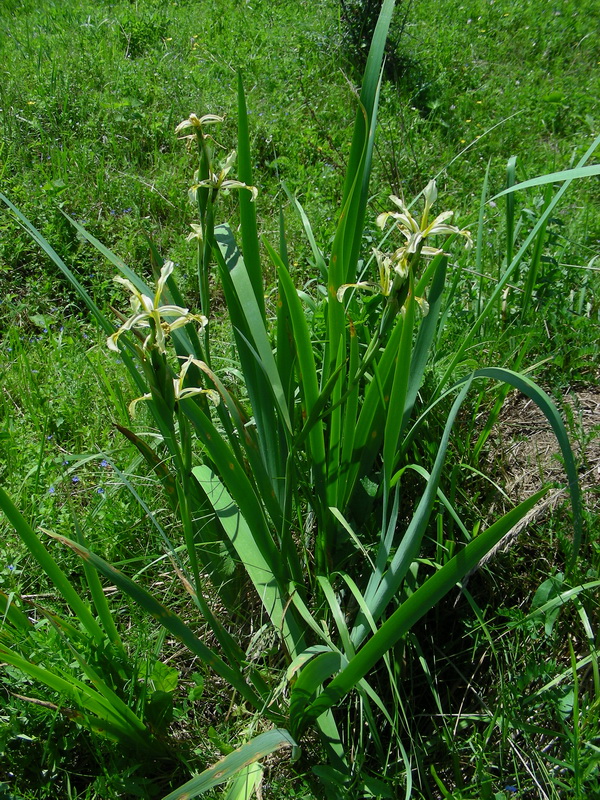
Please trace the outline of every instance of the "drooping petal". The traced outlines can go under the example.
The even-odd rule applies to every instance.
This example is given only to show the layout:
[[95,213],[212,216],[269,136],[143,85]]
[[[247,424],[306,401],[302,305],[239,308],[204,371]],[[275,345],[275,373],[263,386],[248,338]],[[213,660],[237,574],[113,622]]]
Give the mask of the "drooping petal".
[[[201,133],[203,124],[211,124],[224,121],[222,117],[212,114],[207,114],[199,118],[194,112],[189,117],[178,124],[175,130],[175,135],[188,128],[194,128],[196,132]],[[188,138],[187,136],[182,138]]]
[[190,127],[193,127],[193,123],[191,119],[189,118],[184,120],[177,125],[175,129],[175,134],[177,134],[186,129]]
[[131,281],[118,275],[113,277],[113,281],[120,284],[124,286],[131,292],[133,296],[140,296],[141,292],[134,285]]
[[425,207],[427,210],[436,202],[438,194],[437,187],[435,179],[431,179],[423,191],[423,195],[425,200]]
[[154,311],[155,307],[154,303],[152,299],[146,295],[140,294],[138,297],[141,306],[146,314],[147,315],[151,315]]
[[435,256],[441,254],[443,251],[443,249],[429,246],[423,246],[421,250],[421,254],[427,256]]
[[118,353],[119,352],[119,348],[117,344],[118,338],[122,331],[120,330],[111,335],[107,338],[106,343],[108,349]]
[[391,212],[384,212],[379,214],[376,219],[376,223],[379,228],[384,229],[385,226],[389,217],[392,216]]
[[167,305],[160,306],[154,311],[163,316],[189,316],[189,309],[181,307],[176,305],[169,304]]
[[187,315],[179,317],[173,321],[168,323],[169,331],[171,331],[181,327],[191,322],[191,321],[195,321],[199,323],[202,330],[209,323],[206,317],[202,315],[187,314]]
[[133,400],[129,403],[128,408],[129,413],[132,418],[135,416],[135,410],[138,403],[142,401],[151,399],[151,394],[147,393],[142,396],[137,398]]
[[224,180],[220,185],[220,190],[227,191],[231,189],[245,189],[251,192],[251,201],[254,202],[258,194],[258,190],[255,186],[250,186],[242,182],[235,180]]
[[352,283],[343,285],[338,288],[336,295],[338,302],[342,302],[345,293],[348,289],[353,288],[365,289],[372,292],[381,292],[381,286],[377,283],[365,281],[365,282]]
[[397,196],[392,194],[389,198],[401,211],[403,213],[409,213],[407,208],[404,202]]
[[432,225],[428,231],[426,235],[436,235],[440,234],[447,235],[458,233],[461,233],[458,227],[449,224],[441,223],[434,226]]

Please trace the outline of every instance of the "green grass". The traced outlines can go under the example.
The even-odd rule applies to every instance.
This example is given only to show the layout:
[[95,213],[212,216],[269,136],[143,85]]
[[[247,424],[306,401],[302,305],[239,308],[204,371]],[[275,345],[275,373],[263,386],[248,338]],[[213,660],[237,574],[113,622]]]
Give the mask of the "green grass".
[[[356,105],[351,83],[359,84],[356,68],[346,60],[339,70],[346,35],[337,3],[282,0],[108,3],[12,0],[0,14],[0,51],[5,67],[0,85],[0,189],[29,217],[75,272],[102,310],[124,307],[122,289],[112,283],[113,270],[59,212],[65,210],[152,283],[147,235],[175,265],[178,284],[194,312],[200,309],[193,244],[184,242],[196,212],[185,196],[196,160],[174,136],[174,127],[191,112],[226,116],[215,133],[217,161],[236,146],[237,69],[243,71],[260,233],[275,245],[283,206],[293,283],[313,297],[309,335],[316,341],[323,332],[315,259],[280,179],[301,202],[327,259],[332,249]],[[586,489],[586,540],[568,583],[590,585],[561,606],[527,616],[567,588],[563,576],[572,537],[570,513],[563,506],[532,525],[516,547],[472,578],[464,594],[441,601],[393,651],[398,714],[392,729],[411,757],[414,798],[585,798],[598,793],[599,697],[597,650],[599,557],[597,487]],[[407,15],[381,92],[380,121],[362,250],[367,258],[379,235],[375,222],[391,191],[410,200],[437,173],[441,208],[454,208],[456,224],[476,230],[484,175],[489,161],[488,197],[506,187],[508,157],[517,155],[515,182],[574,165],[598,132],[599,56],[597,3],[537,0],[518,8],[506,1],[432,4],[415,0],[397,13]],[[0,482],[32,526],[73,537],[73,518],[83,527],[92,550],[148,589],[192,626],[199,618],[164,551],[164,535],[183,542],[179,520],[154,474],[114,425],[133,427],[126,406],[133,397],[116,354],[109,354],[72,288],[8,213],[0,213]],[[6,665],[0,702],[0,796],[42,798],[161,797],[199,771],[261,731],[243,706],[123,595],[112,606],[135,668],[128,678],[131,703],[141,715],[158,685],[146,682],[157,661],[175,667],[178,679],[165,700],[176,757],[137,759],[51,708],[30,704],[15,694],[57,703],[59,696]],[[598,384],[598,280],[599,224],[598,177],[574,183],[547,222],[529,312],[519,310],[532,260],[523,261],[515,287],[484,322],[457,368],[461,375],[483,365],[530,369],[556,399],[570,386]],[[513,225],[515,253],[543,211],[544,188],[516,193],[514,212],[505,223],[505,197],[485,207],[477,262],[454,247],[448,270],[445,310],[421,396],[432,397],[461,339],[505,268],[507,230]],[[28,595],[60,616],[66,611],[52,584],[3,520],[0,529],[0,590]],[[317,785],[312,769],[320,760],[319,745],[308,737],[300,763],[290,766],[285,755],[266,763],[264,797],[336,797],[334,772]],[[473,534],[489,522],[481,510],[501,502],[494,486],[459,467],[444,473],[441,486]],[[423,574],[448,561],[461,538],[438,501],[409,578],[408,594]],[[463,408],[451,447],[457,463],[482,468],[492,437],[476,459],[472,447],[498,394],[486,388]],[[34,607],[28,607],[37,627],[31,656],[84,676],[66,644]],[[449,406],[440,403],[408,450],[412,459],[431,470]],[[230,299],[211,272],[215,364],[231,366],[230,332],[220,317]],[[51,542],[48,548],[80,593],[89,586],[75,557]],[[258,665],[275,682],[282,670],[269,641],[258,640]],[[240,223],[237,192],[220,199],[218,222]],[[406,765],[391,758],[386,775],[404,797]],[[140,406],[134,430],[155,440],[156,422]],[[275,267],[266,267],[267,317],[275,316]],[[349,739],[360,715],[358,700],[339,725]],[[399,517],[410,516],[421,486],[410,484]],[[362,765],[366,776],[383,772],[372,749]],[[368,328],[377,309],[375,301],[360,323]],[[492,477],[496,480],[502,458],[492,453]],[[382,668],[371,675],[379,688],[386,677]],[[257,632],[246,621],[245,644]],[[224,375],[232,391],[237,375]]]

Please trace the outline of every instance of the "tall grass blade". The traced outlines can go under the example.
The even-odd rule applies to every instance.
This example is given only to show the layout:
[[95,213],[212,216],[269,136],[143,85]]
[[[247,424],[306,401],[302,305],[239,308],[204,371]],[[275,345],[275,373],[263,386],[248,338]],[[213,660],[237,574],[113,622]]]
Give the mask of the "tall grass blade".
[[[512,263],[514,250],[515,236],[515,198],[513,193],[506,194],[506,207],[505,211],[506,223],[506,244],[505,248],[506,256],[506,267]],[[508,189],[514,186],[516,181],[516,156],[511,156],[508,162],[506,172],[506,184]]]
[[487,200],[491,160],[489,158],[483,182],[480,200],[477,231],[475,251],[475,271],[479,276],[479,284],[476,311],[477,317],[481,313],[483,298],[483,287],[485,277],[483,273],[483,248],[484,228],[486,204]]
[[[524,319],[529,307],[531,300],[537,281],[539,269],[541,262],[546,235],[546,230],[548,219],[546,219],[539,231],[534,244],[534,248],[525,283],[523,297],[521,301],[521,318]],[[547,207],[550,202],[552,195],[552,187],[547,185],[544,197],[543,210]]]
[[12,212],[17,218],[22,226],[28,233],[31,237],[63,273],[77,292],[94,317],[106,333],[109,334],[115,332],[113,327],[95,304],[91,297],[82,285],[49,243],[42,235],[16,207],[11,202],[4,194],[0,193],[0,199]]
[[[103,627],[110,642],[115,646],[122,656],[126,655],[123,643],[116,627],[114,617],[96,571],[84,561],[84,569],[91,597],[97,616]],[[83,545],[88,546],[86,540],[76,515],[73,509],[71,509],[71,514],[78,542]]]
[[327,266],[323,255],[316,242],[312,228],[309,220],[304,209],[297,199],[290,191],[286,184],[282,182],[282,186],[290,202],[300,217],[306,236],[312,251],[315,264],[323,279],[327,281]]
[[0,590],[0,614],[3,623],[7,620],[15,629],[28,634],[33,628],[33,624],[25,613],[20,608],[15,605],[15,597],[13,594],[9,595]]
[[0,644],[0,659],[13,666],[36,681],[45,685],[69,700],[84,713],[74,716],[83,724],[98,732],[128,743],[135,742],[142,750],[149,746],[149,733],[143,723],[130,711],[125,719],[112,704],[97,691],[84,682],[72,676],[65,678],[44,667],[25,659],[10,649]]

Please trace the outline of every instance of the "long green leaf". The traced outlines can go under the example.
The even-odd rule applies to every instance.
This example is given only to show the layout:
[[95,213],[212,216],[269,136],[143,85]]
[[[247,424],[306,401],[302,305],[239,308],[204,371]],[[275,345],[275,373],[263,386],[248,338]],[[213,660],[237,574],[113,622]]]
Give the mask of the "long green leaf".
[[47,575],[62,595],[93,640],[99,643],[104,640],[104,632],[92,614],[87,604],[82,601],[78,593],[63,571],[49,553],[31,527],[14,505],[4,490],[0,486],[0,507],[30,553]]
[[163,798],[163,800],[190,800],[223,783],[236,776],[241,770],[283,748],[291,747],[294,752],[298,746],[290,734],[285,729],[275,729],[261,734],[226,756],[214,766],[189,781]]
[[383,443],[384,489],[384,495],[386,502],[391,476],[396,464],[396,459],[400,434],[403,421],[409,383],[413,343],[413,329],[416,304],[413,281],[411,276],[409,293],[406,302],[402,334],[397,355],[392,386],[387,406]]
[[281,633],[293,658],[299,650],[304,649],[303,636],[287,604],[284,591],[278,580],[280,553],[273,547],[267,555],[259,547],[251,529],[216,474],[206,464],[192,468],[192,472],[206,493],[207,497],[238,555],[256,590],[275,629]]
[[180,403],[183,412],[188,416],[212,460],[215,468],[246,522],[251,527],[256,543],[268,563],[272,564],[282,585],[286,582],[283,565],[277,557],[277,550],[263,507],[254,487],[242,466],[236,459],[217,429],[190,398]]
[[239,303],[244,315],[246,324],[243,333],[253,343],[260,358],[260,367],[269,383],[280,415],[291,431],[291,423],[288,416],[286,400],[260,309],[255,298],[250,277],[242,255],[237,249],[231,230],[225,225],[220,225],[215,230],[215,239],[226,266],[236,292]]
[[[97,691],[73,676],[63,677],[24,658],[7,647],[0,645],[0,659],[18,669],[38,682],[43,684],[67,698],[85,713],[80,721],[93,729],[118,739],[130,742],[134,741],[138,747],[147,748],[149,741],[149,736],[144,724],[132,713],[126,719]],[[91,713],[93,718],[88,717]]]
[[351,461],[347,466],[348,476],[344,503],[341,508],[342,512],[351,499],[359,478],[368,473],[380,449],[385,427],[385,415],[383,397],[390,385],[403,329],[403,317],[398,315],[396,322],[378,362],[373,366],[374,378],[365,390],[363,403],[358,420],[354,440],[354,449]]
[[141,607],[151,615],[214,672],[225,680],[256,708],[262,708],[263,702],[248,684],[242,675],[238,665],[229,666],[211,649],[205,645],[181,619],[178,615],[164,606],[142,587],[117,570],[90,550],[65,537],[54,534],[54,538],[71,548],[77,555],[91,563],[97,570],[131,597]]
[[290,719],[293,720],[302,716],[304,710],[320,690],[326,680],[345,666],[347,662],[342,653],[330,651],[318,655],[309,661],[303,668],[292,687],[290,702]]
[[[342,206],[343,210],[341,246],[338,251],[340,274],[340,279],[335,288],[336,292],[342,282],[351,283],[356,278],[354,273],[360,248],[368,195],[368,188],[373,148],[380,77],[382,68],[386,40],[395,5],[395,0],[384,0],[372,39],[365,69],[361,91],[359,108],[357,112],[344,186]],[[344,241],[348,232],[348,242]]]
[[[435,269],[428,297],[429,311],[421,322],[413,348],[410,363],[410,377],[404,407],[404,411],[400,436],[407,426],[420,388],[428,361],[431,346],[437,330],[445,285],[447,262],[447,256],[443,254],[435,257]],[[417,285],[415,292],[416,296],[421,296],[424,287]]]
[[[541,228],[545,225],[548,218],[570,185],[575,176],[568,177],[543,212],[536,224],[525,240],[517,253],[502,275],[485,306],[470,329],[456,348],[436,391],[436,397],[442,392],[453,376],[457,365],[461,360],[482,324],[491,313],[504,287],[517,267],[530,245],[537,236]],[[582,168],[600,144],[600,136],[597,136],[580,160],[576,169]]]
[[424,582],[390,617],[339,674],[325,687],[320,695],[292,721],[293,729],[299,736],[310,723],[348,694],[368,672],[411,628],[418,620],[441,600],[502,538],[510,530],[532,509],[545,493],[545,489],[538,492],[502,517],[477,537],[445,565]]
[[495,200],[502,196],[521,190],[551,183],[555,183],[589,177],[600,175],[600,164],[585,166],[580,166],[570,169],[551,173],[519,183],[513,184],[501,192],[495,195],[491,200]]
[[[377,567],[370,579],[365,594],[365,599],[373,618],[377,621],[382,615],[391,599],[397,592],[412,563],[418,554],[436,496],[452,429],[457,415],[470,387],[470,381],[467,382],[454,402],[449,413],[429,481],[418,505],[386,572],[381,574],[381,561],[378,557]],[[368,632],[368,624],[360,614],[351,637],[356,647],[364,638]]]
[[583,526],[581,494],[577,470],[573,453],[565,426],[553,401],[545,392],[526,376],[503,368],[485,368],[475,371],[474,378],[487,377],[507,383],[513,386],[535,402],[538,407],[545,415],[557,439],[564,462],[573,512],[574,536],[573,545],[570,559],[566,570],[567,574],[574,568],[583,537]]
[[[256,203],[252,201],[251,192],[244,190],[240,190],[239,197],[242,243],[244,258],[257,305],[264,324],[266,320],[264,296],[264,289],[261,268],[260,252],[256,218]],[[238,176],[240,180],[250,186],[253,182],[247,109],[241,73],[238,73]]]
[[[126,652],[122,641],[117,629],[114,616],[111,611],[107,597],[100,582],[97,572],[91,568],[84,562],[84,569],[93,604],[98,618],[102,625],[110,642],[117,648],[121,655],[125,656]],[[75,528],[78,542],[86,546],[87,544],[83,530],[82,530],[77,517],[72,508],[72,516],[73,524]]]
[[[295,354],[298,363],[299,381],[302,393],[305,417],[309,418],[319,399],[319,389],[317,371],[306,317],[299,298],[288,271],[274,250],[266,243],[269,252],[277,268],[280,284],[290,316],[290,320],[293,333]],[[323,423],[319,420],[312,426],[308,435],[308,440],[316,490],[323,503],[325,500],[325,465],[326,459]]]

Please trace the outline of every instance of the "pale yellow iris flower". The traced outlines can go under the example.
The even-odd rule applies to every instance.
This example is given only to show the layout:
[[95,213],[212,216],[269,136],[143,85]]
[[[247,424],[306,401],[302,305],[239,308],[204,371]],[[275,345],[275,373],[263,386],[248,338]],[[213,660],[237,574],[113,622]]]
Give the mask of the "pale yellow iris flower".
[[[473,243],[469,231],[460,229],[446,222],[454,215],[452,211],[443,212],[429,222],[430,211],[437,198],[437,189],[435,180],[431,180],[423,191],[425,205],[420,221],[413,217],[403,201],[395,195],[391,195],[390,199],[399,210],[381,213],[377,218],[377,224],[382,230],[390,218],[394,221],[397,228],[406,239],[406,243],[391,253],[386,253],[374,248],[373,252],[378,266],[379,282],[364,281],[353,284],[345,284],[338,289],[337,296],[340,303],[346,290],[350,288],[360,288],[378,292],[388,297],[398,291],[408,277],[414,255],[436,256],[444,251],[440,248],[423,244],[427,238],[439,234],[444,235],[457,234],[465,238],[465,249],[470,249]],[[424,314],[428,311],[427,302],[422,298],[415,298]]]
[[394,252],[391,256],[395,271],[401,274],[408,274],[408,262],[410,255],[418,251],[424,255],[431,256],[438,255],[444,251],[440,248],[426,246],[422,244],[427,238],[439,234],[443,235],[458,234],[464,237],[466,249],[470,249],[473,245],[470,233],[446,222],[452,218],[454,212],[450,211],[443,212],[430,222],[429,217],[430,211],[437,198],[437,189],[435,180],[431,180],[423,192],[425,203],[424,209],[420,221],[414,218],[401,199],[394,195],[390,195],[390,200],[398,207],[399,211],[384,212],[377,217],[377,225],[383,230],[389,218],[396,222],[396,227],[406,239],[406,244]]
[[[209,389],[205,389],[197,387],[184,387],[184,383],[188,369],[193,364],[204,370],[206,366],[203,362],[196,359],[191,355],[183,362],[180,373],[176,378],[173,378],[174,398],[176,402],[183,400],[187,398],[203,394],[208,396],[212,402],[217,406],[220,401],[220,397],[217,391]],[[147,393],[142,396],[135,399],[129,404],[128,409],[131,416],[135,416],[135,409],[138,403],[145,400],[150,400],[152,397],[151,393]]]
[[143,344],[141,349],[146,350],[154,346],[162,353],[166,353],[166,339],[172,331],[193,321],[198,322],[202,330],[208,323],[206,316],[189,313],[189,309],[170,304],[160,305],[161,297],[167,280],[174,268],[173,262],[167,260],[161,270],[153,299],[144,294],[128,279],[117,276],[113,279],[127,288],[131,293],[130,303],[134,314],[122,324],[120,328],[107,339],[107,345],[109,349],[119,352],[118,340],[123,332],[151,328]]
[[232,151],[229,155],[218,173],[211,171],[208,178],[199,181],[196,174],[196,183],[190,188],[189,193],[192,200],[196,200],[196,194],[198,189],[203,188],[226,192],[232,189],[245,189],[250,191],[252,203],[256,199],[258,192],[257,188],[246,184],[238,180],[226,178],[232,168],[236,158],[236,151]]

